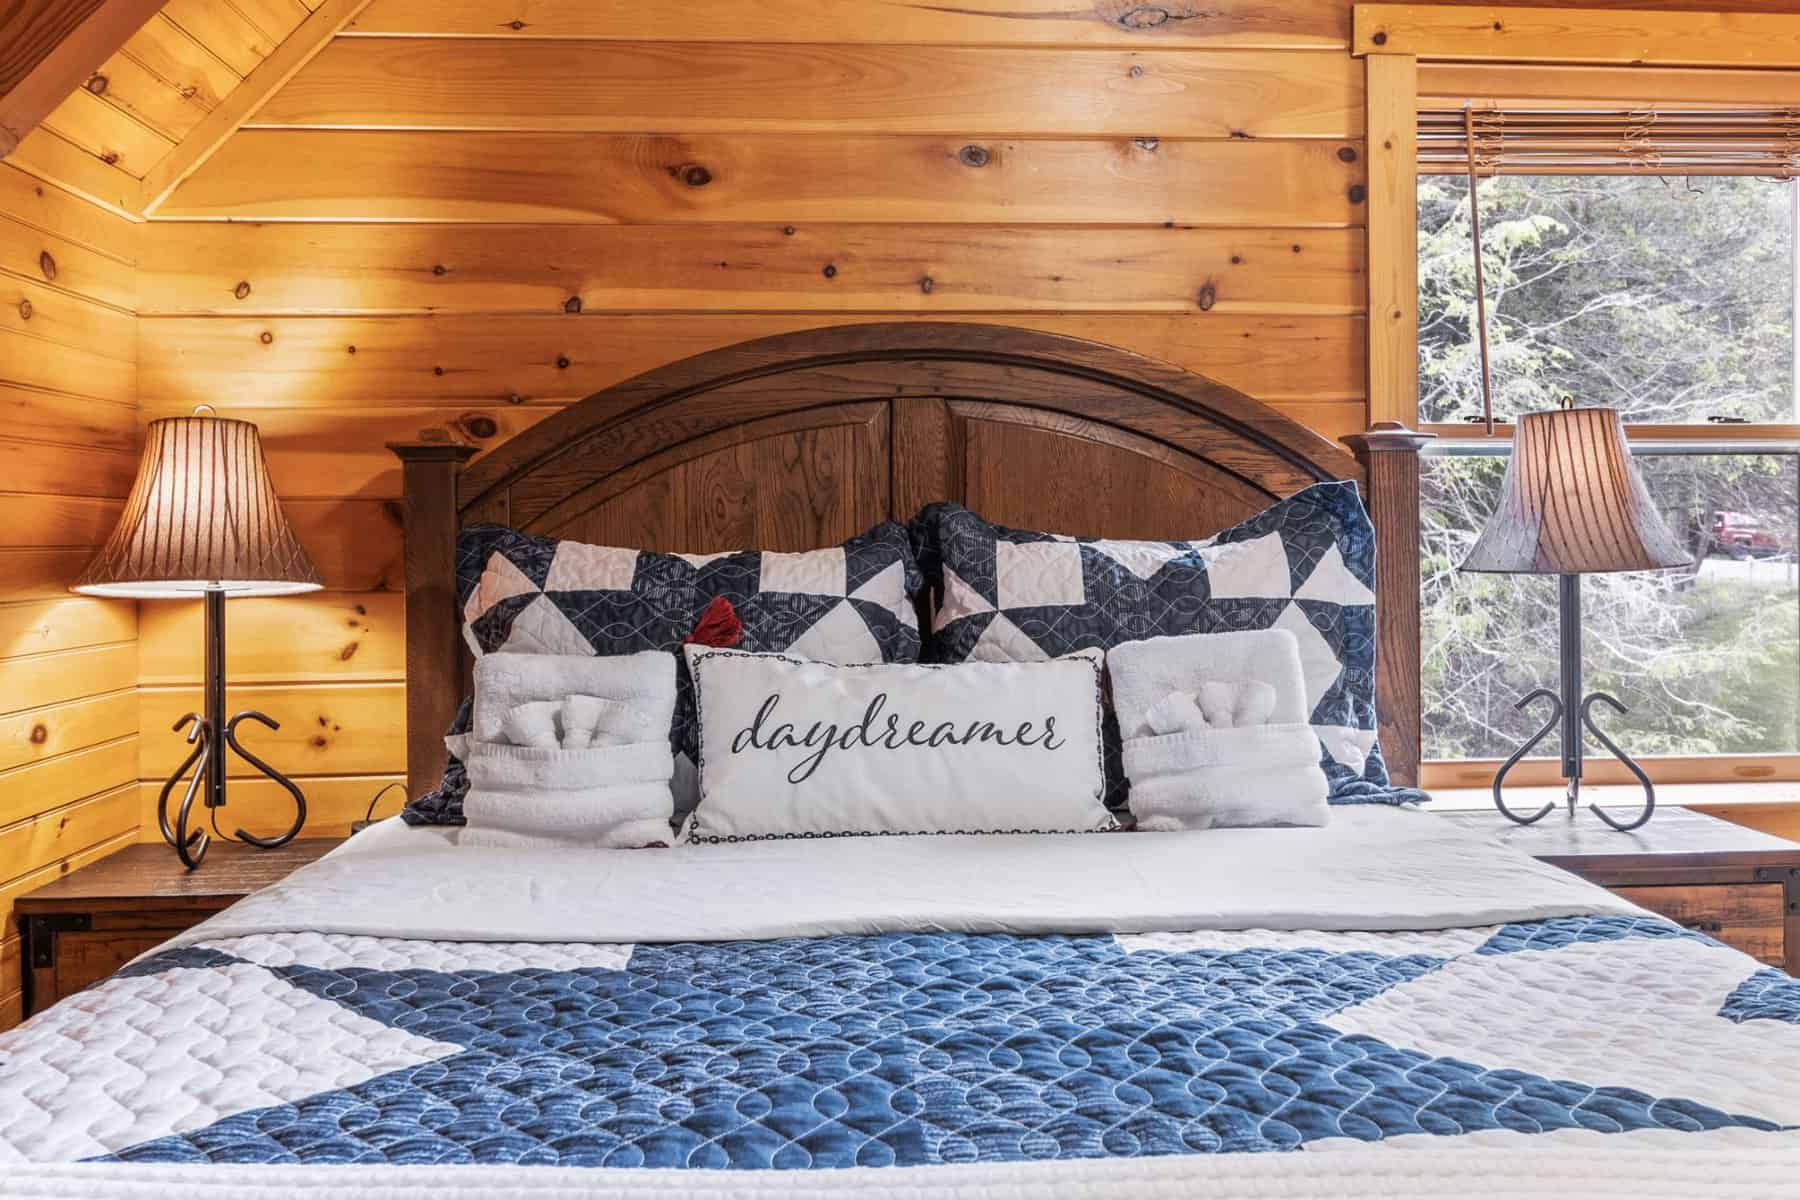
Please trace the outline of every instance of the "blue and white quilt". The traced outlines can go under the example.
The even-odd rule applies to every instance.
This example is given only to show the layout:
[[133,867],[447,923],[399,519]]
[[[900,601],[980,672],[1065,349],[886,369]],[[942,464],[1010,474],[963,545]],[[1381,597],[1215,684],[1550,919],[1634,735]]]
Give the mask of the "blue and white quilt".
[[[1080,1184],[1079,1195],[1142,1195],[1150,1163],[1164,1182],[1212,1180],[1209,1195],[1233,1194],[1203,1158],[1466,1147],[1471,1172],[1500,1151],[1591,1171],[1592,1158],[1704,1153],[1708,1180],[1791,1188],[1800,1118],[1800,981],[1543,866],[1455,835],[1424,814],[1370,810],[1323,829],[1086,838],[889,839],[666,851],[498,852],[453,846],[455,833],[382,830],[0,1038],[0,1151],[12,1186],[83,1196],[201,1164],[306,1181],[304,1168],[334,1166],[333,1182],[427,1179],[398,1169],[455,1163],[505,1169],[508,1188],[569,1178],[551,1167],[612,1169],[646,1191],[725,1173],[799,1172],[864,1196],[899,1179],[941,1178],[947,1190],[1032,1179]],[[1386,1155],[1334,1157],[1379,1173]],[[885,907],[854,895],[897,888]],[[38,1175],[24,1164],[79,1163]]]

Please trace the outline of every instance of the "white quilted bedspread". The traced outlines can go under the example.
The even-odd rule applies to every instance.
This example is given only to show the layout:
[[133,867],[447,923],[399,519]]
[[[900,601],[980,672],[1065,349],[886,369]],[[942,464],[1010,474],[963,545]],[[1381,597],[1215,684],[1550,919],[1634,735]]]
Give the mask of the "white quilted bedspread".
[[1020,1197],[1800,1196],[1800,983],[1530,859],[1473,840],[1427,815],[1372,807],[1337,812],[1329,829],[1134,836],[871,839],[566,854],[459,848],[453,836],[386,825],[0,1038],[0,1196],[221,1198],[710,1197]]

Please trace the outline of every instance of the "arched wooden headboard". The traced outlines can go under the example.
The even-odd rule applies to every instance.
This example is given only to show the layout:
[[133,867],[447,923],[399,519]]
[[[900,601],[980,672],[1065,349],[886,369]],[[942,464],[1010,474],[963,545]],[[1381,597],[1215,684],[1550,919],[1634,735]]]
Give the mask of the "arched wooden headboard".
[[476,449],[447,441],[393,446],[405,465],[408,772],[414,794],[434,784],[443,762],[441,736],[463,691],[464,668],[453,582],[455,530],[483,520],[584,541],[701,553],[746,547],[794,551],[834,544],[886,518],[905,521],[931,500],[954,499],[998,523],[1108,537],[1194,539],[1209,535],[1318,480],[1361,480],[1378,532],[1379,710],[1384,753],[1396,782],[1416,783],[1419,752],[1417,436],[1394,426],[1354,438],[1355,456],[1278,412],[1204,376],[1112,347],[1058,335],[980,324],[908,323],[825,328],[752,341],[676,362],[590,396],[469,463]]

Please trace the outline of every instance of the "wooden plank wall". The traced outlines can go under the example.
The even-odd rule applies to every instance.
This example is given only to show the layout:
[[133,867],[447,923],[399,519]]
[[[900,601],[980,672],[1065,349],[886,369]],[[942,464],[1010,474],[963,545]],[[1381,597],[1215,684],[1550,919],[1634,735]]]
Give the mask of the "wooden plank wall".
[[139,823],[136,610],[132,602],[72,597],[65,589],[110,530],[135,472],[138,431],[135,348],[136,226],[9,165],[0,164],[0,458],[0,921],[0,1028],[19,1020],[20,944],[10,915],[13,898],[137,837]]
[[[320,597],[232,603],[230,651],[240,694],[284,723],[279,735],[252,734],[305,783],[322,832],[346,823],[403,767],[399,471],[381,443],[436,427],[491,445],[583,395],[662,363],[741,339],[837,322],[939,317],[1031,325],[1127,346],[1213,374],[1335,437],[1365,425],[1363,65],[1349,56],[1346,0],[1227,0],[1204,20],[1168,19],[1120,0],[987,0],[955,6],[696,0],[679,17],[622,1],[376,0],[168,199],[146,231],[141,285],[141,393],[147,418],[206,402],[261,423],[278,484],[331,589]],[[149,733],[194,702],[197,613],[146,604],[141,621],[146,779],[171,765],[178,747]]]
[[128,212],[135,208],[139,181],[208,116],[318,5],[318,0],[170,0],[46,118],[9,159],[12,163],[101,203]]
[[[256,702],[284,725],[255,739],[306,783],[318,833],[342,829],[403,766],[399,470],[381,444],[435,428],[490,446],[579,397],[653,366],[736,340],[834,322],[932,318],[982,319],[1088,336],[1175,361],[1244,389],[1334,438],[1366,425],[1367,168],[1363,63],[1347,55],[1351,0],[1253,0],[1145,5],[1129,0],[979,0],[951,6],[878,0],[689,0],[678,15],[621,0],[375,0],[166,200],[144,232],[140,278],[140,389],[145,417],[184,412],[200,400],[260,422],[290,512],[329,581],[325,595],[231,605],[234,703]],[[141,628],[143,729],[154,732],[196,700],[196,610],[145,605]],[[147,735],[142,770],[149,781],[174,764],[177,744]]]

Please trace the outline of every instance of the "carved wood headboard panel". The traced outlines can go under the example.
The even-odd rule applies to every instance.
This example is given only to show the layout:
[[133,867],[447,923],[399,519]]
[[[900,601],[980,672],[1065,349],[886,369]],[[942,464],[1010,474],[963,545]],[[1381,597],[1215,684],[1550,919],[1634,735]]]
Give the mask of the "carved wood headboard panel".
[[482,520],[584,541],[701,553],[745,547],[799,550],[834,544],[886,518],[905,521],[927,502],[953,498],[998,523],[1108,537],[1191,539],[1207,536],[1318,480],[1359,479],[1378,527],[1380,660],[1377,697],[1384,753],[1397,782],[1416,783],[1418,756],[1417,434],[1382,429],[1356,439],[1356,457],[1243,393],[1165,363],[1083,340],[1008,327],[913,323],[826,328],[749,342],[674,363],[586,398],[464,467],[474,448],[443,442],[396,445],[405,464],[408,769],[414,795],[435,784],[443,759],[441,736],[462,693],[463,666],[453,581],[453,542],[459,525]]

